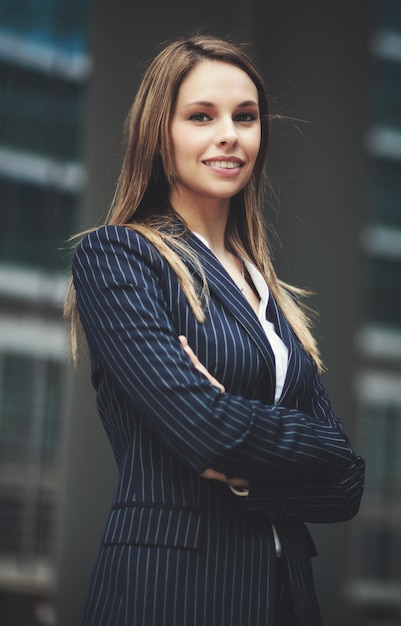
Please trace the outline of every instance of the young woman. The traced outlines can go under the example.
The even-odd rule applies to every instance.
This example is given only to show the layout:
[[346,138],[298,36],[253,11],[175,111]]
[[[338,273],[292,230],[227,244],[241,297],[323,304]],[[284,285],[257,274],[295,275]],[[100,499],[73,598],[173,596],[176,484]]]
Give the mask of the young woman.
[[268,103],[261,75],[242,48],[213,37],[200,36],[170,44],[158,54],[147,70],[128,118],[126,153],[114,203],[106,225],[87,234],[78,247],[73,262],[73,281],[65,308],[72,319],[74,351],[78,314],[88,342],[99,411],[119,468],[119,478],[90,588],[83,625],[97,626],[318,626],[321,622],[313,584],[310,559],[316,552],[304,522],[338,522],[355,516],[363,489],[363,462],[352,449],[320,381],[321,360],[304,311],[298,303],[301,292],[278,281],[269,256],[259,197],[266,159],[269,134]]

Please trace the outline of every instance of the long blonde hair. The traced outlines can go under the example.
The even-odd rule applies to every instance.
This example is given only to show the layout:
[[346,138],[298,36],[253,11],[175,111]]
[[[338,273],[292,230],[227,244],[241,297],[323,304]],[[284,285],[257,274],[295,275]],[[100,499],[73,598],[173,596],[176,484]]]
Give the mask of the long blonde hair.
[[[148,67],[126,121],[125,130],[126,147],[121,173],[112,205],[106,220],[108,225],[123,225],[139,232],[149,240],[166,259],[176,273],[192,310],[198,321],[204,321],[205,313],[191,275],[181,257],[180,251],[195,260],[194,255],[181,237],[168,231],[177,216],[169,202],[169,191],[175,180],[175,166],[173,148],[170,139],[170,126],[180,85],[195,66],[204,60],[216,60],[237,66],[250,77],[258,91],[261,126],[261,144],[251,178],[243,190],[231,200],[230,211],[225,234],[227,247],[255,264],[266,280],[272,293],[305,350],[312,356],[321,371],[322,365],[317,346],[310,330],[310,320],[305,307],[301,308],[295,300],[304,295],[304,291],[279,281],[274,270],[266,234],[266,228],[261,203],[269,139],[269,106],[263,79],[258,69],[243,47],[213,36],[199,35],[191,38],[175,41],[162,49]],[[73,358],[77,353],[77,332],[79,321],[74,287],[71,280],[65,303],[65,315],[71,322],[71,343]]]

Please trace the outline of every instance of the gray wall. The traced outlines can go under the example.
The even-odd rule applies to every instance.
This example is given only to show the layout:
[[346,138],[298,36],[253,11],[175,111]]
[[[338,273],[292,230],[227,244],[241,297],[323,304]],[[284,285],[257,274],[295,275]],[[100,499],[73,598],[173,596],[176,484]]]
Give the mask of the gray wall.
[[[275,242],[277,267],[282,278],[318,292],[311,302],[320,312],[317,330],[328,371],[326,378],[337,412],[343,417],[352,435],[354,410],[352,387],[354,367],[353,338],[358,318],[359,270],[358,231],[364,215],[365,158],[363,151],[363,134],[369,114],[370,64],[367,41],[374,21],[374,1],[263,1],[250,3],[205,1],[201,3],[157,2],[137,3],[121,0],[114,3],[98,0],[94,2],[92,23],[94,67],[89,100],[87,153],[90,180],[80,228],[100,222],[111,200],[120,164],[121,128],[144,66],[159,43],[198,27],[219,34],[231,33],[253,43],[273,98],[275,112],[304,121],[274,121],[269,173],[280,198],[268,210],[270,219],[279,234],[282,246]],[[65,444],[66,459],[59,558],[58,626],[78,625],[89,574],[110,500],[115,471],[107,443],[99,425],[88,374],[84,367],[73,375],[69,426]],[[347,564],[347,524],[312,529],[321,555],[315,564],[317,584],[326,626],[345,624],[341,592]]]

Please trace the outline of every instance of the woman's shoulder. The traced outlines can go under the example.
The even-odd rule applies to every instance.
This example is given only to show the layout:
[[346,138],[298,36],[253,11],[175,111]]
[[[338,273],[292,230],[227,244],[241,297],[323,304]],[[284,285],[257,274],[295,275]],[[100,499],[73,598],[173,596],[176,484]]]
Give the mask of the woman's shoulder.
[[126,226],[106,225],[92,230],[84,235],[77,247],[72,262],[72,273],[76,286],[87,285],[92,282],[107,284],[114,284],[118,282],[125,282],[136,283],[144,277],[160,277],[164,275],[166,262],[159,252],[144,235],[132,228]]
[[156,248],[146,236],[136,228],[123,225],[103,225],[84,234],[76,250],[76,256],[81,254],[114,255],[128,251],[132,254],[142,257],[156,258],[160,256]]

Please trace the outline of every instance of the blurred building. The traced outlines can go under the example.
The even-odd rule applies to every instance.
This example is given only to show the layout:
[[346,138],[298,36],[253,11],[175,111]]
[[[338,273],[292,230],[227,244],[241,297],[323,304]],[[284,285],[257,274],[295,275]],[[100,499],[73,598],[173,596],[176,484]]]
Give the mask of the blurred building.
[[360,515],[353,526],[350,579],[347,595],[355,610],[355,624],[363,626],[397,626],[401,624],[401,3],[388,0],[380,5],[379,20],[371,37],[370,50],[374,63],[372,83],[371,122],[366,134],[366,147],[370,160],[366,214],[361,235],[361,245],[364,255],[363,303],[360,329],[357,338],[360,360],[356,389],[358,404],[358,430],[359,446],[367,461],[367,476],[366,491]]
[[87,23],[85,0],[0,0],[0,410],[0,623],[5,626],[30,626],[53,623],[53,611],[49,599],[53,597],[55,584],[55,529],[58,516],[62,437],[64,426],[67,375],[66,329],[60,315],[69,256],[65,240],[74,231],[86,176],[83,161],[84,114],[87,82],[90,64],[87,54]]
[[[0,625],[6,626],[77,626],[81,613],[85,592],[112,491],[115,472],[111,454],[99,421],[85,363],[73,376],[67,362],[67,334],[60,314],[70,257],[66,237],[101,220],[111,200],[120,165],[122,125],[146,63],[160,42],[198,29],[223,35],[230,34],[252,43],[272,96],[273,111],[307,122],[273,122],[269,174],[280,196],[280,216],[276,217],[277,197],[268,208],[284,248],[274,245],[280,277],[318,292],[312,303],[321,314],[317,331],[328,370],[326,383],[356,447],[367,459],[367,488],[361,513],[352,523],[311,528],[321,556],[313,563],[325,626],[399,626],[400,620],[401,577],[401,370],[401,7],[398,0],[318,0],[277,2],[273,0],[223,3],[207,0],[200,5],[177,1],[137,3],[130,0],[0,0],[0,419]],[[51,602],[57,596],[57,621]],[[92,34],[89,47],[88,23]]]

